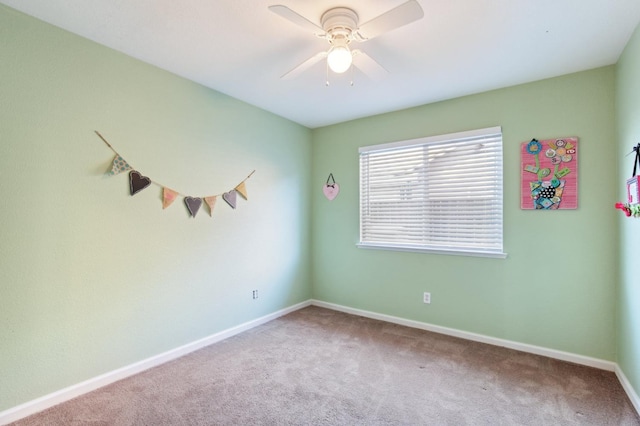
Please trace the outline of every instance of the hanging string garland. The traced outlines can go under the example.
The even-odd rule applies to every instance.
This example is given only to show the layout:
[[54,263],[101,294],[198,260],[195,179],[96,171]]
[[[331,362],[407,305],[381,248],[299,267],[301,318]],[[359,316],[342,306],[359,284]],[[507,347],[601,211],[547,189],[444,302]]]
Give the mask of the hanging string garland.
[[106,145],[114,152],[115,156],[112,162],[112,167],[106,174],[111,176],[129,171],[129,179],[130,193],[132,196],[149,187],[152,183],[159,186],[163,189],[163,210],[168,207],[180,196],[183,196],[185,205],[191,217],[195,217],[200,209],[203,203],[208,206],[210,216],[212,216],[214,207],[217,199],[220,195],[231,208],[235,209],[237,205],[237,194],[240,194],[246,201],[248,198],[245,182],[256,172],[253,171],[243,180],[231,190],[220,194],[210,195],[202,197],[195,197],[181,193],[150,179],[131,167],[127,161],[122,157],[102,135],[96,130],[95,132]]

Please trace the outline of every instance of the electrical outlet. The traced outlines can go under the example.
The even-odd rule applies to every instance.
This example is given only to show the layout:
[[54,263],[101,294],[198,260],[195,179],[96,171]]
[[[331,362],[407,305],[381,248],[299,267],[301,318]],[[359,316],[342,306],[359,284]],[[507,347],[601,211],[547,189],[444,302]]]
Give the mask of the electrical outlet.
[[258,298],[258,290],[253,290],[252,293],[252,297],[254,300]]
[[432,303],[431,302],[431,294],[428,292],[424,292],[423,295],[423,303],[428,304]]

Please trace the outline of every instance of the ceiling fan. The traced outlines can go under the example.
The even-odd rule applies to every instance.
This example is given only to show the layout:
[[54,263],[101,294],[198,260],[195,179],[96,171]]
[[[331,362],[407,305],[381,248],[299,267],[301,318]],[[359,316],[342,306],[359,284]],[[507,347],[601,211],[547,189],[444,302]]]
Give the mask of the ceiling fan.
[[387,70],[367,54],[358,49],[350,49],[351,42],[364,42],[387,32],[421,19],[425,15],[417,0],[409,0],[404,3],[362,24],[359,23],[359,17],[355,11],[346,7],[336,7],[328,10],[322,14],[320,26],[311,21],[284,5],[275,5],[269,6],[269,10],[297,25],[312,32],[318,37],[326,39],[330,46],[328,50],[316,54],[281,76],[282,79],[292,79],[323,59],[327,59],[327,74],[329,69],[336,73],[342,73],[354,66],[373,79],[377,79],[387,74]]

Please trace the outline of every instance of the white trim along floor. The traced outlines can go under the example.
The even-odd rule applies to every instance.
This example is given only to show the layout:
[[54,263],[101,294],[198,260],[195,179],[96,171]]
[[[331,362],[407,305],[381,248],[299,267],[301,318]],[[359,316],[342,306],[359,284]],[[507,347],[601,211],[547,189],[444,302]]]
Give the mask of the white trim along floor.
[[555,350],[458,330],[358,309],[312,299],[239,325],[185,345],[60,390],[1,412],[0,413],[0,425],[5,425],[102,387],[185,355],[295,311],[312,305],[356,315],[470,340],[503,347],[614,372],[637,412],[640,414],[640,398],[617,363]]

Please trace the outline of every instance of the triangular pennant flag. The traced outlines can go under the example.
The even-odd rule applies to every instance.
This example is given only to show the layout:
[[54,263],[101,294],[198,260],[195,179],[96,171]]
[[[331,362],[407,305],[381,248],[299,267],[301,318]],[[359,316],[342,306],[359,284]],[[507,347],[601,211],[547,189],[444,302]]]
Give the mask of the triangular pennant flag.
[[138,172],[134,170],[130,172],[130,192],[132,196],[149,186],[151,182],[150,178],[143,176]]
[[210,196],[208,197],[204,197],[204,200],[206,204],[207,204],[209,208],[210,216],[212,216],[213,211],[217,198],[216,196]]
[[114,159],[113,158],[112,166],[111,170],[107,172],[107,176],[108,175],[112,176],[126,171],[132,170],[131,166],[119,155],[116,155]]
[[236,186],[235,190],[246,200],[248,199],[247,194],[246,186],[244,181],[237,186]]
[[192,217],[195,217],[200,208],[202,203],[202,199],[200,198],[196,198],[188,196],[184,198],[184,201]]
[[177,192],[165,187],[163,189],[163,209],[165,209],[168,207],[175,201],[178,194]]
[[236,208],[236,198],[237,192],[234,190],[222,194],[222,198],[234,209]]

